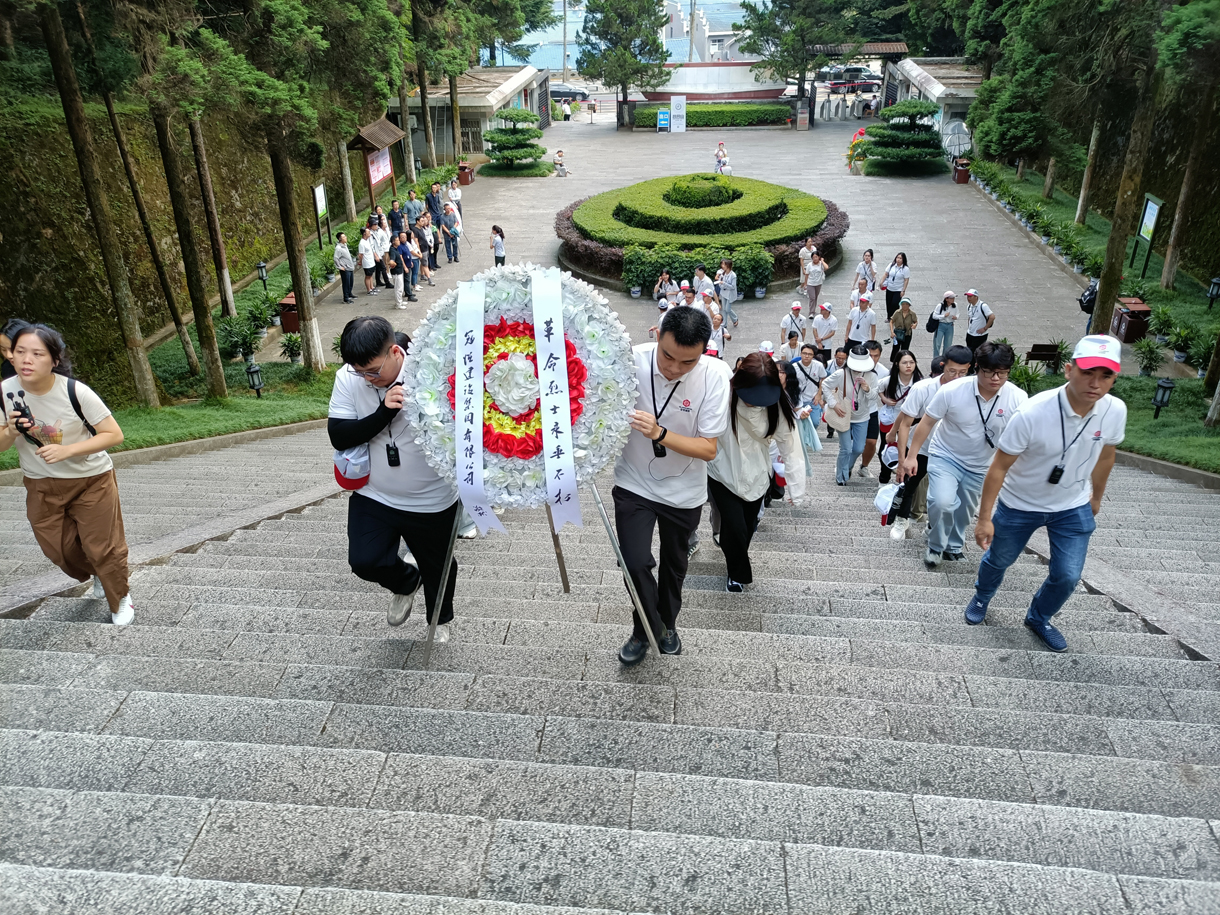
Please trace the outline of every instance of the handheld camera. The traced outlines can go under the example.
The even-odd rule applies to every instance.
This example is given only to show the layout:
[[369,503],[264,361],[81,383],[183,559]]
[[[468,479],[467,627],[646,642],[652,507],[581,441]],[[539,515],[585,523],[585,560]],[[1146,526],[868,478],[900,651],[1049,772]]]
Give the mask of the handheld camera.
[[[29,429],[36,425],[32,412],[24,400],[25,392],[20,390],[16,394],[23,399],[19,400],[10,391],[7,396],[12,405],[14,411],[20,414],[20,419],[15,422],[16,427],[26,440],[36,448],[42,448],[44,444],[30,434]],[[28,424],[25,429],[19,424],[23,421]]]

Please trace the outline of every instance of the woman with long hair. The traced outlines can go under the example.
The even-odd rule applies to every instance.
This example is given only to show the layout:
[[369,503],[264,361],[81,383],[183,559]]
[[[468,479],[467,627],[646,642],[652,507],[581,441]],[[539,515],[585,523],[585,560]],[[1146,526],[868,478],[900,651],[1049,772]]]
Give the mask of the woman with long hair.
[[887,320],[891,319],[900,306],[902,299],[906,295],[910,277],[909,265],[905,253],[899,251],[887,269],[883,282],[885,287],[886,297]]
[[822,389],[828,413],[833,411],[840,425],[839,452],[836,464],[836,484],[845,486],[849,482],[853,464],[865,451],[871,408],[870,393],[879,383],[872,358],[863,346],[853,346],[841,368],[835,371],[823,382]]
[[857,281],[863,279],[866,283],[865,291],[874,291],[876,284],[876,268],[873,262],[874,254],[873,249],[867,248],[863,253],[861,262],[858,265],[855,272],[855,277]]
[[[881,403],[878,413],[880,435],[886,445],[895,444],[897,440],[894,428],[903,404],[913,385],[923,378],[916,358],[910,351],[904,350],[899,353],[884,387],[879,394]],[[883,463],[879,475],[879,482],[884,485],[890,481],[891,469]]]
[[497,225],[493,225],[490,240],[490,248],[493,252],[494,258],[494,262],[496,266],[503,266],[506,260],[505,249],[505,236],[502,228]]
[[[720,517],[719,544],[725,556],[727,568],[726,591],[739,594],[753,579],[748,552],[764,496],[769,488],[771,469],[770,444],[775,441],[788,467],[801,467],[800,445],[791,404],[785,393],[779,369],[775,361],[758,351],[742,358],[730,384],[730,428],[718,438],[716,457],[708,464],[708,491]],[[804,492],[804,474],[794,472],[788,482],[790,496],[798,499]]]
[[116,479],[107,449],[120,445],[125,437],[110,411],[94,391],[71,377],[71,365],[62,336],[55,330],[39,323],[20,327],[13,341],[13,363],[17,375],[3,381],[4,423],[0,430],[0,452],[16,444],[25,487],[27,516],[43,554],[68,575],[83,582],[93,578],[92,598],[107,600],[112,624],[127,625],[135,617],[128,586],[128,553]]

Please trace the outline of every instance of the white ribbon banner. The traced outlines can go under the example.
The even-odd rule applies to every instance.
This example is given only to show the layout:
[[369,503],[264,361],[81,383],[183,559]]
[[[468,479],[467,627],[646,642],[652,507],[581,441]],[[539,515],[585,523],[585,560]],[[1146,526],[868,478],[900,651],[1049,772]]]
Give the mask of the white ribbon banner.
[[540,394],[540,411],[546,484],[554,531],[558,533],[567,523],[582,527],[572,442],[568,367],[563,325],[560,269],[531,270],[533,315]]
[[508,533],[487,503],[483,479],[484,469],[483,435],[484,393],[483,359],[485,284],[481,282],[459,282],[458,287],[456,348],[455,359],[455,466],[460,499],[483,536],[491,528]]

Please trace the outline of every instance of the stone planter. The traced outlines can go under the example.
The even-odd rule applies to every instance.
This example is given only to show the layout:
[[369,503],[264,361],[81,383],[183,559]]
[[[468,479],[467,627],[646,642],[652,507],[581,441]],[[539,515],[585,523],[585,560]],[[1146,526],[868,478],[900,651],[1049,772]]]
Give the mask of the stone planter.
[[1057,255],[1062,255],[1063,249],[1062,245],[1056,244],[1053,247],[1053,252]]
[[1151,377],[1153,373],[1149,370],[1141,368],[1138,373],[1140,377]]
[[638,286],[630,287],[630,294],[632,298],[640,298],[642,294],[642,288]]
[[1204,378],[1206,374],[1207,370],[1204,366],[1197,369],[1197,378]]
[[1079,264],[1074,264],[1073,269],[1074,273],[1078,274],[1082,274],[1084,269],[1083,265]]
[[756,299],[761,299],[765,297],[767,289],[764,285],[763,287],[755,287],[754,291]]

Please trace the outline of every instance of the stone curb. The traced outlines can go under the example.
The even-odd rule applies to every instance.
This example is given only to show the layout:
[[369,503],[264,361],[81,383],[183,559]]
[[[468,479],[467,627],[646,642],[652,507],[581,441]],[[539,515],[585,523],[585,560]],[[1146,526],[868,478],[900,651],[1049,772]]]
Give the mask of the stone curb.
[[[331,497],[341,492],[336,483],[332,480],[274,501],[258,504],[214,517],[190,528],[130,547],[129,568],[147,564],[228,534],[240,528],[251,527],[263,521],[296,511]],[[34,578],[14,582],[0,590],[0,618],[27,618],[42,600],[54,596],[70,596],[85,585],[57,570]]]
[[1220,474],[1210,472],[1134,453],[1118,450],[1116,454],[1116,463],[1214,490],[1220,490]]
[[[116,469],[221,449],[263,439],[284,436],[324,428],[328,422],[326,418],[244,431],[224,435],[119,452],[111,455],[112,461]],[[18,468],[0,472],[0,486],[16,486],[22,484],[22,471]]]

